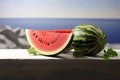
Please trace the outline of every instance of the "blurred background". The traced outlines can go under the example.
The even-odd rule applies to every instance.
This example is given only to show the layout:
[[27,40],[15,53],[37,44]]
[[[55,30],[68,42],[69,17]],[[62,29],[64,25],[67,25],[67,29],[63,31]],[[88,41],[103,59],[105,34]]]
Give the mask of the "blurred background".
[[30,29],[38,29],[40,30],[45,29],[43,30],[50,29],[71,29],[75,27],[76,25],[85,24],[93,24],[99,27],[104,31],[107,36],[107,42],[110,44],[116,44],[113,46],[118,47],[119,47],[120,41],[120,17],[120,0],[76,0],[0,0],[0,48],[4,49],[5,48],[15,48],[13,49],[20,48],[28,48],[29,46],[25,36],[25,32],[24,30],[29,28]]

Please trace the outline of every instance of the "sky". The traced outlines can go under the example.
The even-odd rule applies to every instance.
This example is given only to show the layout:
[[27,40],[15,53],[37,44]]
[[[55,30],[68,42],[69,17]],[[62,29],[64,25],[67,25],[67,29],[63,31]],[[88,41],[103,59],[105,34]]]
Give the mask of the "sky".
[[120,0],[0,0],[0,18],[120,18]]

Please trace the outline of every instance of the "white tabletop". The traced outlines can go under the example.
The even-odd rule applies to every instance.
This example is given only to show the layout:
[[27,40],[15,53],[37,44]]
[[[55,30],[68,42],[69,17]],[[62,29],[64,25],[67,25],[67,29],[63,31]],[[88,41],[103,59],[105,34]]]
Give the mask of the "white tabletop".
[[[40,55],[35,55],[37,56],[31,55],[27,52],[27,49],[0,49],[0,59],[95,59],[102,60],[102,58],[100,57],[90,57],[86,56],[82,58],[75,58],[72,56],[73,50],[68,53],[62,53],[60,54],[56,57],[51,57]],[[120,50],[118,49],[114,49],[117,51],[118,55],[118,57],[110,58],[113,59],[120,59]],[[102,54],[102,53],[103,52],[99,53]]]

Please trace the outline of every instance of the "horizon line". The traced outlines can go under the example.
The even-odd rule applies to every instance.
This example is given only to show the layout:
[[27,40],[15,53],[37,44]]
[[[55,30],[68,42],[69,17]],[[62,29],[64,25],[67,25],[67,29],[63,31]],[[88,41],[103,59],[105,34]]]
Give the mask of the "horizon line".
[[98,18],[100,17],[96,18],[91,18],[93,17],[89,18],[78,18],[74,17],[76,18],[72,17],[70,18],[68,17],[0,17],[0,19],[24,19],[22,18],[31,19],[41,19],[39,18],[44,19],[42,18],[47,19],[53,19],[51,18],[58,19],[120,19],[120,18]]

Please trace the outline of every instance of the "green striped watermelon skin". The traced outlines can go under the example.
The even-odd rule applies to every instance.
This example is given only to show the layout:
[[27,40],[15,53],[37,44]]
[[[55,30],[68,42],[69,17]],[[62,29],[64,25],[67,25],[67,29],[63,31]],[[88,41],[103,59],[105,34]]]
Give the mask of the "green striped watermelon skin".
[[74,55],[76,56],[81,55],[79,56],[84,55],[88,55],[90,56],[95,55],[102,51],[104,48],[106,44],[106,36],[104,32],[98,27],[94,25],[88,24],[81,24],[83,25],[79,25],[74,28],[72,32],[73,32],[73,37],[74,35],[72,45],[75,50]]

